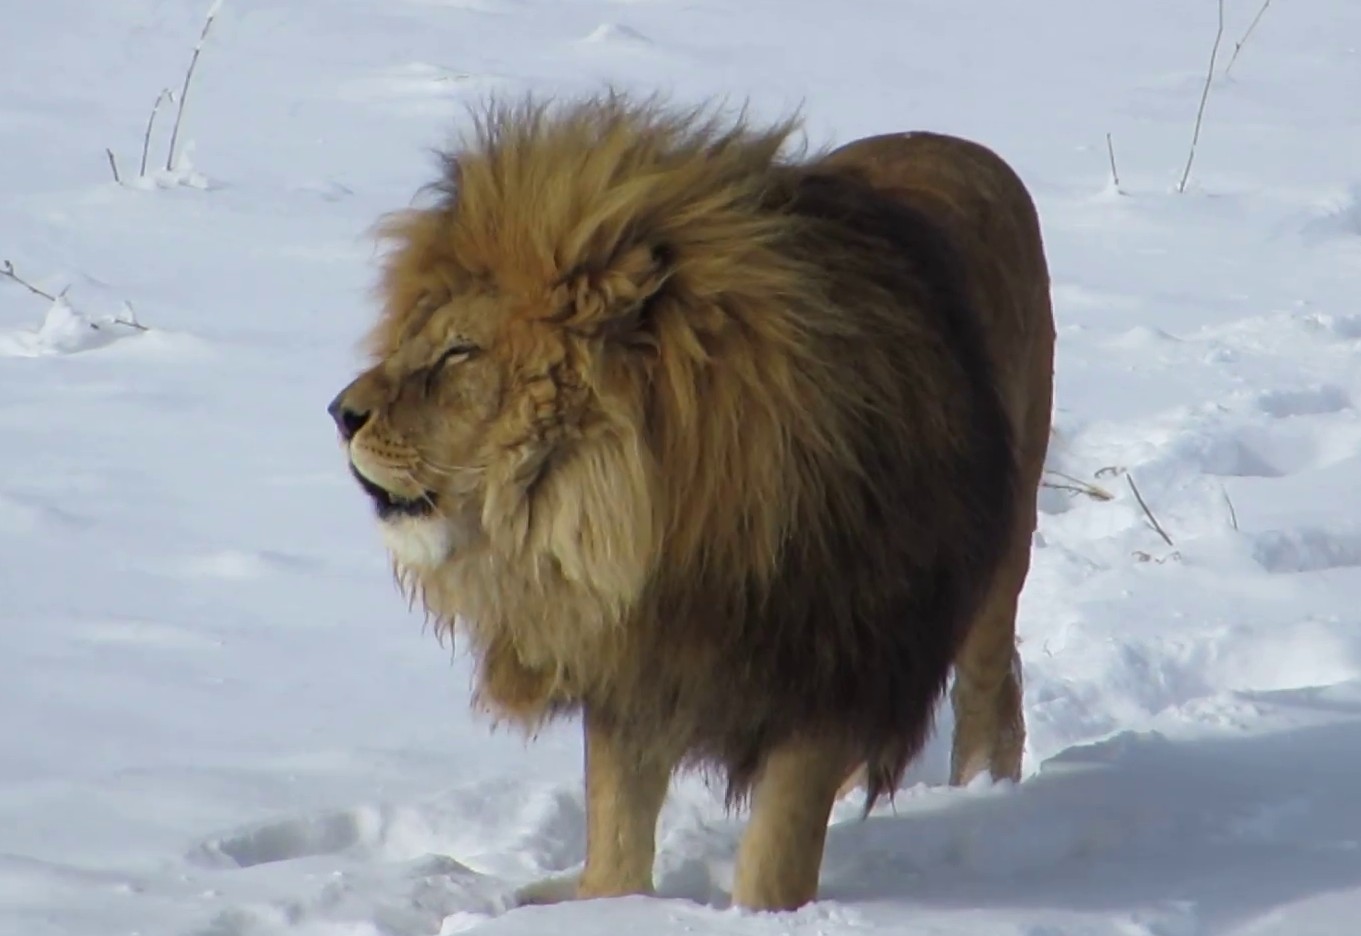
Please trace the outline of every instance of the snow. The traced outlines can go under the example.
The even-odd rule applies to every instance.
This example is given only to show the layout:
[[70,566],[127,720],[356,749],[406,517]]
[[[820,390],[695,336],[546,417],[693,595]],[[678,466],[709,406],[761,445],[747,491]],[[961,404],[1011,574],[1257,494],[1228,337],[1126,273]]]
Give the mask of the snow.
[[[203,0],[43,1],[8,10],[0,42],[0,259],[56,302],[0,278],[0,934],[181,934],[204,936],[409,936],[444,933],[938,934],[945,936],[1320,936],[1353,932],[1361,903],[1361,632],[1361,288],[1361,6],[1340,0],[1270,6],[1226,79],[1218,67],[1187,192],[1177,194],[1217,19],[1214,0],[1000,2],[767,0],[308,0],[222,3],[197,65],[175,170],[136,177],[146,117],[161,88],[177,87],[206,13]],[[678,783],[662,817],[656,897],[515,909],[518,888],[576,867],[584,842],[579,738],[566,726],[528,742],[468,714],[469,662],[442,649],[394,592],[380,541],[342,465],[324,405],[358,365],[357,340],[373,314],[373,221],[408,202],[435,168],[430,155],[486,93],[594,91],[606,81],[687,101],[720,93],[773,117],[801,106],[815,145],[888,130],[927,128],[970,135],[1001,151],[1031,185],[1044,221],[1060,332],[1052,481],[1098,486],[1102,496],[1048,487],[1020,618],[1030,737],[1021,785],[944,788],[949,712],[897,800],[862,823],[853,798],[834,815],[818,902],[790,915],[753,915],[728,907],[731,860],[740,825],[696,779]],[[1221,64],[1261,6],[1230,0]],[[148,165],[162,165],[174,108],[161,108]],[[1111,183],[1106,133],[1112,134],[1121,184]],[[126,184],[113,183],[103,148],[113,150]]]

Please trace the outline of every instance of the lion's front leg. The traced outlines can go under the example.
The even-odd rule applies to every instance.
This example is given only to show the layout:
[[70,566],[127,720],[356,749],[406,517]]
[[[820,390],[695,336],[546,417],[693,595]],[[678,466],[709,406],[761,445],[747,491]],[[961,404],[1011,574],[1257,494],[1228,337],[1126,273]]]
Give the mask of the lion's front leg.
[[815,899],[831,809],[852,762],[852,756],[837,744],[804,739],[793,740],[772,751],[762,768],[753,793],[752,814],[738,851],[733,891],[733,903],[754,910],[791,910]]
[[585,764],[587,819],[587,857],[576,895],[581,898],[608,897],[652,892],[656,826],[675,761],[629,743],[588,709],[585,715]]

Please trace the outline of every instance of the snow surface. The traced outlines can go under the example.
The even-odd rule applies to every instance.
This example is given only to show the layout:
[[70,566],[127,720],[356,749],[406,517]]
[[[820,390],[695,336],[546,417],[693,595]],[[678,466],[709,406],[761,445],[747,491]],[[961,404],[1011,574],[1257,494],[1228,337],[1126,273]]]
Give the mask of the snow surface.
[[[1190,184],[1177,194],[1216,22],[1215,1],[641,0],[232,0],[222,5],[197,67],[174,169],[163,170],[174,107],[161,107],[146,179],[136,173],[147,116],[159,90],[178,87],[209,7],[205,0],[31,0],[6,10],[0,38],[0,256],[56,303],[0,279],[0,933],[364,936],[456,933],[948,934],[962,936],[1312,936],[1356,933],[1361,906],[1361,369],[1361,6],[1349,0],[1272,4],[1226,78],[1225,64],[1261,4],[1233,0]],[[1050,251],[1060,332],[1054,469],[1110,496],[1048,488],[1021,617],[1030,738],[1023,784],[962,790],[943,788],[949,715],[896,803],[861,823],[852,799],[833,818],[819,902],[790,915],[750,915],[728,907],[731,856],[740,825],[697,780],[680,782],[665,811],[656,873],[661,897],[513,909],[518,886],[575,868],[584,846],[579,738],[566,726],[528,744],[468,716],[468,661],[443,652],[396,596],[366,507],[345,475],[324,405],[356,366],[375,270],[369,225],[413,197],[471,102],[490,92],[594,90],[606,80],[687,100],[723,93],[772,117],[802,103],[816,145],[887,130],[929,128],[974,136],[1001,151],[1034,189]],[[1113,133],[1121,185],[1111,184],[1105,133]],[[114,151],[125,185],[112,182],[104,147]],[[1144,516],[1131,479],[1173,545]]]

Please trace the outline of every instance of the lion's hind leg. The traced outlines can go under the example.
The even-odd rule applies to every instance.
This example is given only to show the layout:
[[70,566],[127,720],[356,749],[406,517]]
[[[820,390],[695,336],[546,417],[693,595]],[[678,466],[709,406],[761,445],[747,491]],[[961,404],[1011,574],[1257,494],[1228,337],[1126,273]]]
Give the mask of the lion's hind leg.
[[965,785],[987,770],[994,780],[1020,781],[1025,739],[1021,661],[1017,647],[1017,606],[1030,569],[1032,542],[1038,519],[1038,493],[1043,473],[1051,422],[1052,391],[1049,380],[1050,352],[1034,354],[1029,365],[1040,387],[1014,421],[1019,441],[1016,515],[1008,546],[966,640],[956,655],[951,700],[955,719],[950,776],[951,785]]
[[951,785],[965,785],[986,770],[994,780],[1019,781],[1025,740],[1021,664],[1016,643],[1017,602],[1029,568],[1030,532],[1034,524],[1023,526],[1024,535],[1017,536],[956,658],[951,700],[955,719],[950,772]]

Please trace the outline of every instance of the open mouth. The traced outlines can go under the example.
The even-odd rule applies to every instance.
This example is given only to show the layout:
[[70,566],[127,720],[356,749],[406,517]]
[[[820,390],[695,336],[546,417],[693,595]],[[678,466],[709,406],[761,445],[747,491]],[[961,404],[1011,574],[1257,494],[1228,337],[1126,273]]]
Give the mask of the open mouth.
[[411,499],[399,497],[371,481],[351,465],[351,473],[373,502],[380,520],[396,517],[422,517],[432,514],[435,508],[437,496],[434,492],[427,491],[422,497]]

